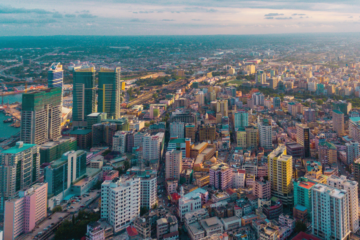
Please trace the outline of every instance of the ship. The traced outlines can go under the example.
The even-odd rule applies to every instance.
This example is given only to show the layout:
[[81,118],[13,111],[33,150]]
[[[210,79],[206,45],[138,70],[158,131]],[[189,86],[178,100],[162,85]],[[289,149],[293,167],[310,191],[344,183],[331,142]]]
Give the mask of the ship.
[[14,119],[11,118],[3,120],[4,123],[10,123],[14,121],[12,120]]

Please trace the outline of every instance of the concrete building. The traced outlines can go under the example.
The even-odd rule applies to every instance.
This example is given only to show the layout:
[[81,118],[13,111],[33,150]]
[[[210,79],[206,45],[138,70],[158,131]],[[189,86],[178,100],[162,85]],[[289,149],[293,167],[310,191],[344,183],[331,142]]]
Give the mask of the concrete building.
[[272,149],[272,128],[271,124],[268,119],[262,119],[261,122],[258,118],[259,139],[260,143],[260,147],[262,147],[266,149]]
[[340,190],[336,188],[326,185],[322,184],[316,184],[311,190],[312,216],[312,234],[319,237],[323,239],[349,239],[351,231],[350,226],[350,217],[349,202],[348,195],[346,190]]
[[337,150],[336,146],[332,143],[328,142],[319,142],[318,147],[319,159],[323,167],[324,166],[327,164],[330,164],[338,162],[337,161]]
[[267,200],[271,198],[271,186],[270,181],[262,180],[264,181],[257,180],[259,181],[255,181],[254,191],[254,195],[258,198],[263,199],[267,199]]
[[245,183],[246,171],[244,170],[237,170],[235,171],[234,171],[232,175],[233,175],[233,185],[232,183],[233,188],[239,189],[237,188],[243,188],[245,187]]
[[213,142],[215,140],[216,136],[216,127],[215,125],[205,124],[207,125],[203,125],[199,126],[199,142],[209,141]]
[[216,189],[225,190],[232,187],[232,183],[233,177],[232,178],[233,173],[232,169],[225,163],[221,163],[215,165],[211,167],[209,171],[210,179],[210,185],[214,187]]
[[39,183],[34,185],[30,188],[26,190],[20,191],[18,197],[5,202],[5,208],[4,231],[4,239],[15,240],[21,233],[28,233],[32,231],[39,222],[47,217],[47,183]]
[[312,210],[311,199],[311,190],[315,183],[310,181],[306,178],[299,178],[299,180],[293,182],[294,188],[294,206],[298,206],[299,205],[306,208],[308,214],[311,219]]
[[306,108],[305,110],[304,108],[304,118],[305,122],[309,123],[310,122],[315,122],[316,118],[316,113],[314,109],[310,108]]
[[125,154],[126,150],[126,137],[128,132],[126,131],[117,131],[113,137],[112,151],[118,152],[122,154]]
[[190,138],[191,140],[191,142],[195,143],[196,129],[194,124],[186,124],[185,127],[185,136],[186,138]]
[[143,138],[143,158],[145,161],[152,162],[157,162],[159,161],[161,156],[162,146],[164,139],[164,133],[160,132],[155,135],[146,134]]
[[61,88],[61,105],[62,107],[63,91],[63,69],[62,65],[58,62],[53,62],[49,68],[48,73],[48,88]]
[[344,126],[344,115],[341,111],[337,110],[333,110],[332,112],[332,116],[333,128],[337,133],[337,135],[341,137],[341,136],[345,135]]
[[305,125],[301,124],[297,124],[296,127],[296,131],[297,143],[304,147],[304,157],[307,158],[311,156],[310,153],[310,129]]
[[209,214],[207,210],[203,208],[202,208],[195,211],[188,213],[185,214],[184,220],[185,226],[188,232],[188,234],[191,240],[197,240],[202,238],[205,237],[205,232],[203,228],[199,225],[200,220],[207,219],[209,218]]
[[96,112],[95,109],[96,92],[95,91],[95,71],[96,73],[95,67],[90,67],[88,68],[82,68],[74,70],[73,75],[73,120],[75,126],[82,126],[85,122],[87,116],[92,113]]
[[265,99],[264,94],[263,94],[260,92],[255,92],[257,93],[253,93],[251,100],[252,107],[253,106],[264,106],[264,101]]
[[278,198],[282,201],[284,205],[288,205],[292,204],[293,200],[292,189],[292,182],[291,182],[293,174],[292,161],[292,156],[286,155],[286,149],[285,145],[280,145],[268,155],[268,169],[269,179],[271,183],[272,195]]
[[347,164],[349,165],[353,163],[354,163],[355,160],[358,159],[359,155],[359,144],[358,142],[350,141],[352,142],[345,143],[346,149],[347,156],[346,154],[347,160]]
[[360,142],[360,117],[350,117],[349,120],[349,134],[353,141]]
[[0,159],[1,163],[0,168],[0,179],[2,179],[0,183],[0,192],[1,196],[0,201],[0,217],[2,217],[5,209],[5,201],[16,196],[19,191],[29,188],[34,182],[38,181],[40,174],[40,160],[39,147],[34,144],[26,144],[22,142],[17,142],[15,146],[6,150],[2,151],[0,154]]
[[113,226],[115,233],[123,230],[131,224],[140,213],[140,178],[125,177],[127,178],[115,179],[112,181],[107,181],[103,182],[101,189],[101,218],[107,220],[109,224]]
[[184,194],[183,188],[181,186],[180,194],[181,198],[179,200],[178,207],[177,212],[178,210],[178,216],[180,217],[180,221],[184,221],[185,214],[188,213],[195,211],[202,208],[201,194],[197,192],[191,192],[185,195]]
[[348,196],[349,207],[350,221],[350,230],[353,232],[357,232],[359,229],[359,218],[358,211],[359,213],[358,188],[358,184],[356,181],[352,181],[346,178],[346,176],[341,175],[343,176],[338,177],[334,175],[332,175],[328,177],[327,182],[328,185],[335,188],[344,190],[347,192]]
[[173,215],[167,215],[166,217],[158,219],[156,223],[157,223],[156,230],[157,228],[157,239],[161,240],[167,237],[165,236],[170,233],[178,232],[178,223],[177,218]]
[[120,97],[122,86],[122,82],[120,79],[121,69],[120,67],[112,68],[101,67],[98,76],[98,112],[107,113],[107,117],[110,119],[120,119]]
[[281,99],[278,97],[274,97],[273,100],[273,105],[274,109],[280,109],[281,103]]
[[240,128],[236,129],[236,139],[237,147],[244,149],[248,148],[247,147],[246,141],[247,139],[247,135],[244,127],[238,127]]
[[87,226],[86,240],[105,240],[105,230],[101,225],[100,223],[96,222],[91,222],[93,223],[89,223]]
[[20,134],[21,141],[28,144],[42,144],[50,140],[57,141],[61,136],[61,123],[62,111],[61,100],[62,88],[55,88],[29,93],[24,93],[22,97],[21,125]]
[[266,226],[266,227],[260,230],[259,233],[259,240],[274,240],[279,239],[279,230],[278,230],[275,228],[268,226]]
[[176,137],[180,139],[180,138],[184,138],[185,134],[185,124],[182,122],[174,122],[170,123],[170,137],[173,138],[171,137]]
[[246,144],[247,148],[253,149],[258,147],[259,139],[259,132],[257,128],[252,126],[247,126],[249,127],[245,127],[246,135]]
[[57,159],[61,158],[62,154],[69,151],[73,150],[77,151],[77,143],[76,138],[72,137],[63,137],[56,141],[50,141],[43,144],[39,146],[40,148],[40,164],[47,163],[51,162]]
[[244,112],[236,112],[234,115],[234,125],[235,129],[238,129],[240,127],[244,127],[249,126],[248,119],[248,113],[243,111]]
[[211,218],[200,220],[200,225],[204,228],[206,235],[206,236],[210,236],[219,233],[223,233],[224,229],[222,228],[224,227],[222,222],[221,221],[218,217],[211,217]]
[[166,153],[165,173],[165,178],[168,179],[175,179],[180,180],[180,176],[182,169],[182,151],[172,150]]

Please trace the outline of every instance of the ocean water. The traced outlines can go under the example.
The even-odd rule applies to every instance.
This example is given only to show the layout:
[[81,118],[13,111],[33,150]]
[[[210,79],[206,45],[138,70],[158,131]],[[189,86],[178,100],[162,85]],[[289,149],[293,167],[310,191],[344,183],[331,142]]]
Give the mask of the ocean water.
[[[16,134],[20,132],[20,128],[10,127],[11,123],[3,123],[3,119],[4,120],[9,118],[9,116],[5,116],[5,114],[0,112],[0,137],[2,138],[6,138]],[[22,94],[15,94],[17,95],[12,95],[4,96],[4,104],[10,103],[9,104],[17,102],[21,103],[22,99]],[[0,96],[0,105],[2,101],[1,97]]]

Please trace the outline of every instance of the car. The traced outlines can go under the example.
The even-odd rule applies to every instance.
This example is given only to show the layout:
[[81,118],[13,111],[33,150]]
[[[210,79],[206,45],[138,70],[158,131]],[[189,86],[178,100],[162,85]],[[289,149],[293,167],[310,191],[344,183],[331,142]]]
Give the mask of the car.
[[50,216],[48,219],[52,219]]
[[84,208],[83,204],[82,206],[81,204],[80,208]]

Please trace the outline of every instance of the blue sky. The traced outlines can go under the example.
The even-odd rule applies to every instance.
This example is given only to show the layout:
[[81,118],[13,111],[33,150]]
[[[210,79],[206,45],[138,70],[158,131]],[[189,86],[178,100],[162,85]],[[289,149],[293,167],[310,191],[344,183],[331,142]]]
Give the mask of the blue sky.
[[360,0],[254,0],[250,1],[240,0],[185,0],[181,1],[167,0],[65,0],[58,1],[49,0],[0,0],[0,36],[57,35],[166,35],[249,34],[320,32],[360,32]]

